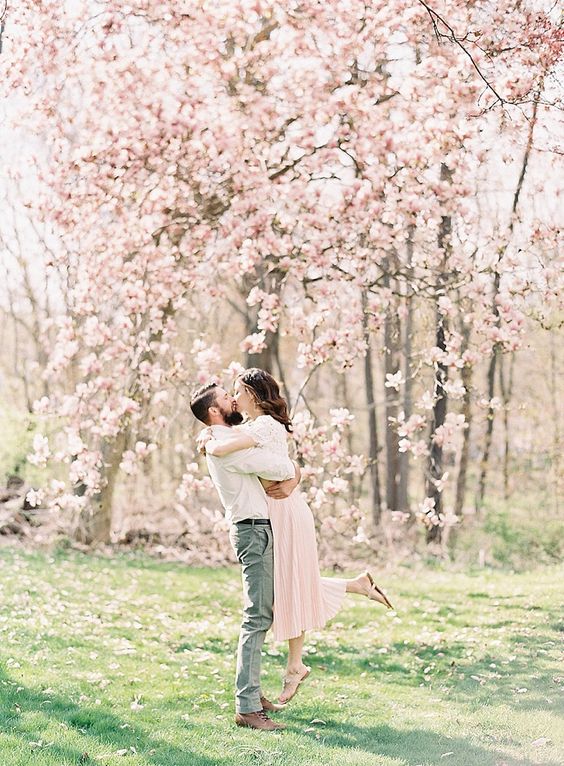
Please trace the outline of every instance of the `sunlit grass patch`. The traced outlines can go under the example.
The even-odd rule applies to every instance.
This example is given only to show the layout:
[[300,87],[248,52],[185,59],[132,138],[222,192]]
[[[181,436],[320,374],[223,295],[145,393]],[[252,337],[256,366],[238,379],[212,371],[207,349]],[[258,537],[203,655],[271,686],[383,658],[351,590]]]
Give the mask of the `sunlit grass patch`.
[[[524,574],[485,571],[470,575],[440,570],[398,570],[385,576],[385,585],[398,610],[394,615],[360,598],[353,598],[327,629],[308,635],[306,651],[313,673],[281,718],[288,730],[272,735],[237,729],[233,723],[233,676],[241,594],[238,569],[197,569],[131,556],[112,559],[76,554],[28,554],[7,548],[0,550],[0,575],[3,587],[0,620],[0,765],[7,766],[127,765],[136,766],[225,766],[318,764],[322,766],[434,766],[445,763],[460,766],[515,766],[560,764],[563,671],[558,663],[562,636],[560,585],[564,571],[555,567]],[[285,646],[268,642],[263,661],[264,691],[273,697],[279,692]]]

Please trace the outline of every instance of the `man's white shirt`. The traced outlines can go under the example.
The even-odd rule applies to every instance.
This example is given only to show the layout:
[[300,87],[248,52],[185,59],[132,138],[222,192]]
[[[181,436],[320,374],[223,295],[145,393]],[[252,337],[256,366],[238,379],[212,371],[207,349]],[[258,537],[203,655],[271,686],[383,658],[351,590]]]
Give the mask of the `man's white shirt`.
[[[295,466],[289,458],[274,454],[261,447],[257,447],[237,451],[223,457],[206,456],[209,473],[216,488],[225,511],[226,518],[231,524],[246,519],[268,519],[267,497],[258,477],[274,481],[281,481],[295,477]],[[229,426],[213,425],[212,435],[219,441],[234,435]]]

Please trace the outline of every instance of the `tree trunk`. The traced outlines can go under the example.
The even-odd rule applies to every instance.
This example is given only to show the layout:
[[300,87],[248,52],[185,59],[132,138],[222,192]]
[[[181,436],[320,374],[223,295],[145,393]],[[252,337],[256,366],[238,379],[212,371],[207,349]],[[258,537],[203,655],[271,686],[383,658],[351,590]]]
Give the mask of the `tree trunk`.
[[[467,478],[469,459],[470,443],[472,420],[472,405],[471,390],[473,369],[471,365],[465,365],[461,371],[461,377],[465,390],[462,402],[462,408],[461,412],[464,416],[466,427],[463,432],[462,445],[457,479],[454,512],[459,519],[462,519],[466,492]],[[462,353],[468,348],[470,329],[466,324],[462,329],[463,342]]]
[[379,447],[376,406],[374,394],[373,365],[371,343],[366,310],[366,298],[363,293],[363,317],[364,331],[367,347],[364,363],[365,394],[366,398],[369,435],[369,451],[368,451],[372,521],[375,526],[379,526],[381,519],[381,493],[378,460],[380,448]]
[[[395,423],[399,413],[399,395],[394,388],[384,386],[385,398],[385,434],[386,456],[386,506],[389,511],[398,511],[399,460],[399,440]],[[384,323],[384,374],[396,374],[400,368],[399,346],[401,335],[401,330],[399,316],[394,307],[388,307]],[[387,272],[389,267],[388,258],[384,264],[385,275],[382,283],[385,288],[390,288],[390,278]]]
[[273,351],[274,361],[276,362],[277,374],[278,379],[281,385],[281,391],[288,404],[288,411],[291,411],[292,407],[292,400],[290,396],[290,391],[287,383],[285,371],[282,362],[280,351],[280,333],[277,331],[273,340]]
[[[443,447],[433,439],[433,435],[437,429],[445,423],[447,411],[447,395],[444,388],[448,375],[448,368],[443,363],[437,363],[434,388],[435,400],[431,429],[430,450],[427,474],[427,489],[426,496],[434,500],[434,512],[440,521],[443,515],[443,492],[436,484],[443,474]],[[437,323],[436,344],[439,349],[446,351],[444,324],[444,316],[437,311],[436,318]],[[441,542],[443,528],[438,523],[428,527],[426,538],[428,542]]]
[[556,515],[559,511],[559,501],[561,489],[562,473],[560,469],[561,464],[560,403],[561,393],[558,383],[559,379],[557,367],[557,353],[555,339],[553,330],[550,335],[549,341],[550,345],[550,374],[549,381],[552,410],[553,442],[553,450],[552,465],[554,480],[554,490],[552,493],[554,506],[553,510]]
[[[269,295],[280,296],[284,275],[276,270],[268,271],[266,263],[259,266],[255,275],[251,278],[244,279],[239,292],[243,303],[243,308],[236,306],[237,310],[244,316],[246,335],[258,333],[258,308],[248,306],[247,297],[252,288],[258,287]],[[265,348],[257,353],[245,353],[244,363],[246,367],[257,367],[265,370],[275,375],[275,365],[277,365],[279,374],[282,378],[283,388],[286,389],[283,372],[280,361],[279,348],[279,333],[278,328],[274,332],[266,331],[265,336]],[[285,390],[286,396],[289,391]]]
[[[244,364],[246,368],[255,367],[265,370],[273,375],[274,370],[274,364],[276,356],[274,346],[277,342],[278,337],[277,334],[267,333],[266,338],[266,347],[261,351],[257,353],[246,353],[245,356]],[[257,331],[255,327],[251,332]]]
[[[350,411],[352,410],[348,387],[348,383],[346,373],[344,373],[337,378],[337,388],[335,400],[341,402],[344,407]],[[362,476],[357,483],[355,476],[351,474],[348,481],[349,487],[348,495],[350,504],[354,505],[361,492],[361,488]],[[353,437],[353,429],[346,429],[346,441],[348,453],[350,455],[354,454]]]
[[[407,314],[405,322],[405,329],[403,349],[404,353],[404,374],[405,382],[403,408],[406,420],[412,415],[412,398],[413,380],[411,366],[413,319],[413,296],[406,296],[407,304]],[[399,472],[398,501],[399,509],[403,512],[409,512],[409,506],[410,452],[404,452],[399,454]],[[415,228],[412,224],[408,232],[407,250],[408,262],[407,270],[408,292],[409,290],[409,280],[411,275],[413,256],[413,240]]]
[[[74,535],[77,540],[86,544],[100,542],[109,543],[112,528],[113,504],[114,493],[122,457],[131,434],[131,426],[125,421],[121,430],[113,441],[106,440],[102,442],[101,449],[103,465],[101,480],[102,484],[100,492],[93,497],[89,505],[80,514],[75,526]],[[146,395],[141,391],[135,369],[131,369],[130,373],[131,377],[124,387],[130,397],[138,401],[143,410],[147,405]],[[161,340],[163,334],[162,330],[151,335],[146,350],[140,355],[139,364],[145,361],[152,361],[153,355],[151,344]],[[174,313],[174,305],[170,300],[163,310],[165,316],[172,317]],[[74,491],[79,495],[83,492],[83,488],[77,487]]]
[[89,545],[95,543],[109,543],[112,529],[114,493],[120,464],[128,441],[129,429],[121,432],[112,443],[106,442],[102,448],[104,467],[102,478],[104,485],[99,493],[93,497],[91,503],[79,514],[73,536],[79,542]]
[[[488,368],[487,379],[488,400],[489,402],[483,451],[480,463],[480,472],[476,510],[479,511],[483,506],[484,501],[491,448],[493,437],[493,433],[495,409],[490,405],[495,393],[495,377],[498,354],[499,353],[497,344],[495,344],[493,349]],[[499,292],[500,282],[499,268],[495,273],[493,287],[493,312],[497,326],[499,323],[499,311],[497,307],[497,297]]]
[[[447,395],[444,387],[448,377],[448,367],[441,362],[436,364],[434,387],[435,401],[430,436],[429,455],[427,475],[427,489],[426,496],[434,500],[434,513],[440,522],[443,516],[443,491],[436,484],[443,474],[443,448],[433,437],[437,429],[445,423],[447,411]],[[437,303],[435,316],[436,320],[436,346],[442,351],[446,351],[445,326],[445,317],[438,309],[438,300],[441,296],[446,294],[443,271],[438,275],[436,287],[436,294]],[[441,217],[438,238],[438,245],[444,254],[443,264],[446,269],[447,255],[451,244],[452,222],[450,214]],[[442,542],[443,527],[438,523],[427,527],[427,542]],[[446,165],[441,163],[441,180],[451,181],[452,173]]]
[[[255,353],[245,352],[243,365],[247,368],[256,367],[263,369],[272,374],[274,366],[274,361],[277,353],[278,333],[274,333],[267,332],[265,339],[265,347],[262,351]],[[250,308],[245,305],[247,310],[245,316],[245,331],[247,335],[253,334],[258,332],[257,319],[257,312],[254,308]]]
[[500,356],[499,373],[500,391],[503,405],[504,443],[503,466],[503,475],[504,499],[508,500],[510,495],[509,480],[510,447],[509,428],[509,410],[513,386],[513,379],[515,356],[513,352],[510,359],[509,382],[505,378],[505,370],[504,357]]
[[[494,276],[493,303],[492,312],[495,318],[495,326],[500,327],[500,317],[496,301],[500,286],[500,278],[501,262],[512,236],[517,216],[516,215],[518,204],[524,181],[533,144],[534,130],[536,125],[539,101],[543,86],[542,81],[534,102],[529,128],[528,138],[518,181],[513,200],[506,242],[500,253]],[[481,509],[484,503],[489,460],[492,440],[494,421],[494,410],[490,405],[488,413],[484,446],[480,467],[480,475],[476,507],[477,511]],[[494,391],[497,356],[500,352],[498,344],[494,344],[488,370],[487,380],[489,400],[493,399]]]

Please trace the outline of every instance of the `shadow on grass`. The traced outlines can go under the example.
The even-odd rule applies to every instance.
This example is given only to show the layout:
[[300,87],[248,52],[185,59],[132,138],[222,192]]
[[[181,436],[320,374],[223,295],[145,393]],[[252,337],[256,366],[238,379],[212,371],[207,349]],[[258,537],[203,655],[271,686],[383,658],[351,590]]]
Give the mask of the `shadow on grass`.
[[[539,710],[564,714],[564,698],[559,694],[558,679],[562,676],[556,658],[544,650],[546,646],[557,647],[558,635],[545,625],[544,630],[531,635],[517,635],[510,638],[509,645],[501,656],[492,652],[483,652],[478,656],[480,645],[457,641],[441,643],[437,648],[415,642],[397,642],[388,647],[385,654],[376,649],[359,653],[358,647],[342,645],[337,652],[321,643],[317,643],[317,653],[308,657],[307,662],[323,672],[335,673],[344,678],[354,677],[364,672],[372,675],[376,681],[417,688],[423,684],[427,687],[444,687],[466,704],[486,705],[493,702],[524,710]],[[469,648],[475,650],[472,658],[467,656]],[[520,653],[511,655],[512,647]]]
[[[0,731],[6,736],[19,739],[18,753],[24,766],[31,763],[39,747],[36,743],[43,742],[40,751],[44,759],[51,758],[53,766],[61,766],[62,762],[86,766],[100,765],[99,757],[89,756],[88,752],[91,746],[102,746],[107,756],[115,755],[117,750],[128,750],[132,754],[136,752],[149,763],[171,766],[221,766],[225,761],[212,760],[188,747],[182,749],[163,739],[152,736],[139,726],[132,725],[100,707],[82,707],[63,697],[43,693],[22,685],[7,676],[0,670]],[[65,730],[74,730],[84,737],[84,750],[47,741],[51,732],[47,733],[38,724],[33,725],[23,717],[30,715],[41,715],[47,727],[50,719],[60,724]]]
[[[416,766],[423,763],[434,764],[447,763],[451,766],[532,766],[533,762],[527,759],[515,758],[495,748],[495,744],[491,749],[475,745],[460,737],[449,737],[422,729],[401,730],[385,725],[369,727],[356,726],[348,722],[344,724],[328,719],[324,728],[317,728],[312,737],[318,734],[322,743],[331,747],[356,748],[377,755],[401,759],[408,766]],[[556,762],[544,761],[542,766],[561,766]],[[304,727],[308,725],[308,718],[293,719],[300,722]]]

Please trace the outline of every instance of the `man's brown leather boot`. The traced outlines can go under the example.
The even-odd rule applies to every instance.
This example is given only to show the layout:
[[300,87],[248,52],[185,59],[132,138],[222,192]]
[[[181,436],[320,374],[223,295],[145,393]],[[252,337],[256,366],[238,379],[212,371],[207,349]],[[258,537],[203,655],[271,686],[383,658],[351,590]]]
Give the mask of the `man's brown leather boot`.
[[235,717],[235,722],[238,726],[271,731],[285,729],[284,725],[272,721],[264,711],[260,709],[260,711],[249,713],[237,713]]

